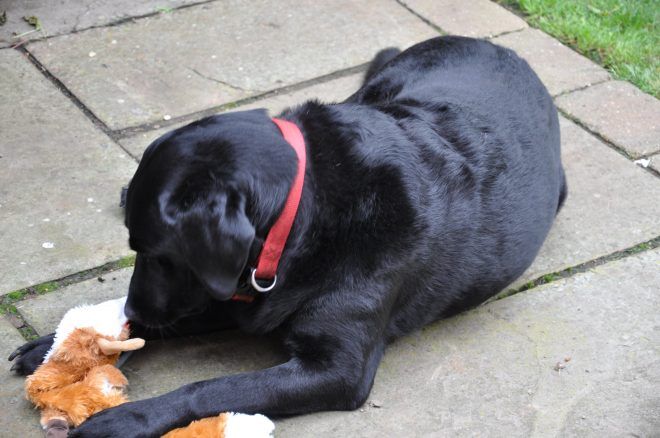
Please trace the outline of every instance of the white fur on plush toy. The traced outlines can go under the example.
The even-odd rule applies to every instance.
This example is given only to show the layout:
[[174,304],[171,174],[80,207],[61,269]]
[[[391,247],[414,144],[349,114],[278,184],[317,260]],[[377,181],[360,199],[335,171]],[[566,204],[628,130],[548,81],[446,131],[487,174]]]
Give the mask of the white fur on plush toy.
[[224,433],[224,438],[271,438],[275,425],[266,417],[260,414],[250,415],[238,413],[228,413],[229,417],[225,426]]
[[53,352],[57,350],[62,343],[75,329],[80,328],[90,327],[100,334],[117,338],[121,333],[123,326],[127,322],[127,318],[124,313],[124,307],[126,300],[126,296],[118,299],[106,301],[95,305],[83,305],[72,308],[65,314],[58,326],[55,333],[54,343],[51,348],[46,354],[44,358],[44,362],[48,361]]

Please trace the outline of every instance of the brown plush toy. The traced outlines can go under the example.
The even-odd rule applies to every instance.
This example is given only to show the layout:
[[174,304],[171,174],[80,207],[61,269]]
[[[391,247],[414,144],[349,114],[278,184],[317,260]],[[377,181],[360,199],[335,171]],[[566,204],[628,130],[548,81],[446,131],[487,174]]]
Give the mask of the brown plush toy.
[[70,426],[77,426],[90,416],[102,410],[127,402],[123,389],[128,385],[126,377],[114,366],[121,352],[139,349],[144,345],[144,340],[138,338],[129,339],[128,323],[123,311],[126,298],[103,302],[93,306],[86,305],[73,308],[66,313],[56,330],[54,344],[46,355],[44,362],[26,381],[25,385],[27,398],[41,409],[41,424],[49,438],[66,438]]
[[[139,349],[144,345],[144,340],[139,338],[129,339],[128,321],[124,313],[125,298],[105,302],[92,306],[87,305],[75,307],[67,312],[57,328],[53,345],[45,357],[44,363],[26,381],[26,392],[28,399],[41,409],[41,422],[48,438],[66,438],[71,425],[76,427],[92,415],[100,411],[127,402],[124,390],[128,383],[126,378],[115,365],[121,352]],[[166,434],[165,438],[270,438],[275,425],[263,415],[249,415],[226,412],[217,416],[195,421],[186,427],[173,430]]]

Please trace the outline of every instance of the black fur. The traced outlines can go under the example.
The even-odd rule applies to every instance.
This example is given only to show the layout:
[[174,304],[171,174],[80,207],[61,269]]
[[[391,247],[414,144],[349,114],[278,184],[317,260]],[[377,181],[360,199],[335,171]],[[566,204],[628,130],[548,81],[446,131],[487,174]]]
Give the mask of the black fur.
[[[264,110],[239,112],[206,118],[163,136],[148,148],[126,195],[126,219],[131,245],[138,253],[126,310],[137,327],[172,325],[176,332],[197,332],[234,326],[255,334],[280,330],[291,359],[282,365],[265,370],[195,383],[159,397],[130,403],[97,414],[71,435],[76,436],[155,436],[199,418],[227,410],[274,415],[357,408],[366,400],[386,343],[431,322],[474,306],[503,289],[531,265],[567,192],[561,163],[558,118],[550,96],[530,67],[513,52],[484,41],[455,37],[442,37],[423,42],[398,55],[389,49],[378,56],[363,87],[343,103],[327,105],[311,101],[281,115],[297,124],[304,134],[308,150],[308,164],[301,206],[279,268],[277,287],[250,304],[226,300],[237,287],[241,287],[268,231],[280,213],[296,169],[296,157]],[[29,349],[19,352],[23,370],[39,363]]]

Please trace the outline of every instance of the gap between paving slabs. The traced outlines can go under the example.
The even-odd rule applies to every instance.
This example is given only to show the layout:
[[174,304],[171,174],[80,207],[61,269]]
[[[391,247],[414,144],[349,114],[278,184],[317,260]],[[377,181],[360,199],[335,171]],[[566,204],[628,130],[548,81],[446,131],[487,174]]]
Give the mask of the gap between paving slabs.
[[135,256],[131,255],[103,265],[63,277],[63,278],[45,282],[25,288],[10,292],[0,296],[0,315],[6,319],[16,328],[26,340],[32,340],[39,336],[39,333],[33,328],[16,307],[15,304],[27,300],[61,289],[67,286],[82,282],[96,277],[102,279],[104,274],[108,274],[121,269],[134,266],[135,260]]
[[[637,160],[642,159],[649,159],[653,157],[653,155],[643,155],[636,158],[632,156],[622,147],[614,143],[600,133],[592,129],[585,123],[583,121],[562,109],[556,106],[557,111],[563,116],[577,125],[582,129],[595,137],[609,147],[627,159],[639,165],[643,169],[656,177],[660,177],[660,172],[651,166],[642,166],[637,163]],[[569,91],[560,95],[556,96],[556,98],[573,92],[582,90],[609,81],[607,80],[600,82],[578,89]]]

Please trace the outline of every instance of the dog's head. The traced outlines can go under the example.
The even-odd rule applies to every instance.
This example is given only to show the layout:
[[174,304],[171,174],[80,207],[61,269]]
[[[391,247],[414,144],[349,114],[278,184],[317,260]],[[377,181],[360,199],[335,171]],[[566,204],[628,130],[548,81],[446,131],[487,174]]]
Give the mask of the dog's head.
[[284,202],[295,173],[296,162],[295,154],[282,137],[278,129],[262,109],[209,117],[170,132],[152,143],[146,151],[126,193],[125,202],[125,223],[128,228],[130,245],[137,253],[126,309],[128,318],[149,326],[163,326],[183,317],[202,312],[211,300],[228,300],[233,294],[250,258],[256,256],[262,240]]

